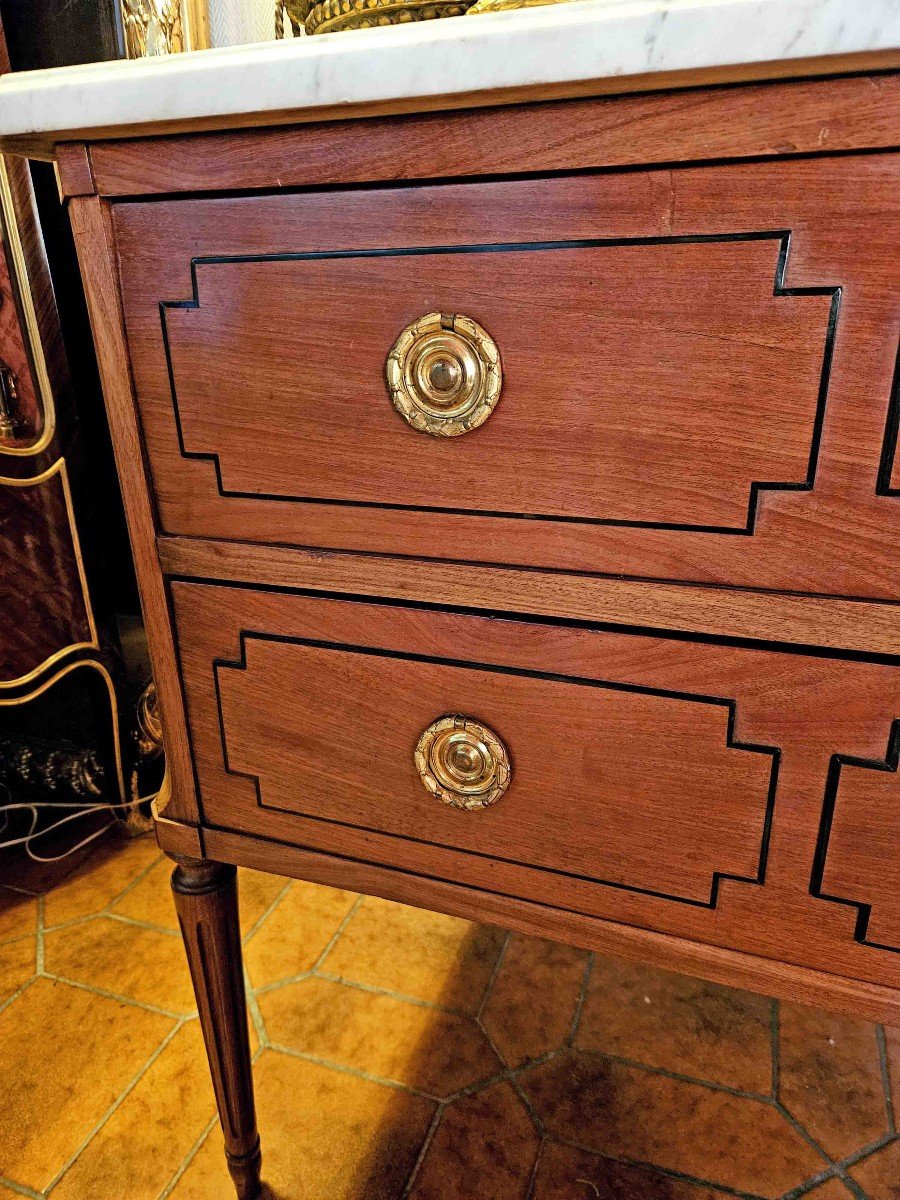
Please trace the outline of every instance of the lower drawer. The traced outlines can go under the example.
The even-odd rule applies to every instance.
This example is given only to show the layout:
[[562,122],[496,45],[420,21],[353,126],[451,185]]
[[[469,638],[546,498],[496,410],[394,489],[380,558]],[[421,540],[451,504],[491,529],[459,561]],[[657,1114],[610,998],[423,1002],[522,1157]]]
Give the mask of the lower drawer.
[[[900,701],[899,673],[891,664],[674,636],[661,636],[177,581],[172,588],[204,825],[268,838],[592,916],[612,919],[882,982],[897,975],[900,911],[882,849],[899,793],[889,739]],[[828,880],[840,881],[841,894],[828,892]]]

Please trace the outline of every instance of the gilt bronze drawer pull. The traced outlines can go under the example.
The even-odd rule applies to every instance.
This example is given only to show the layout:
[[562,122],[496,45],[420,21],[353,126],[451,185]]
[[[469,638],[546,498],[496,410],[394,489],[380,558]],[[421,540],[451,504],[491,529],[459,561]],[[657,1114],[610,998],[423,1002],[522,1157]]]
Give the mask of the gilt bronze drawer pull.
[[469,432],[485,422],[499,400],[502,382],[502,371],[498,347],[488,333],[473,319],[461,315],[429,313],[407,327],[396,341],[387,359],[386,374],[388,389],[395,408],[413,428],[434,436],[453,437]]
[[457,715],[442,718],[429,725],[419,738],[414,755],[416,768],[426,789],[439,800],[454,807],[469,810],[486,808],[501,798],[508,788],[511,776],[511,764],[505,747],[497,735],[488,727],[467,717]]

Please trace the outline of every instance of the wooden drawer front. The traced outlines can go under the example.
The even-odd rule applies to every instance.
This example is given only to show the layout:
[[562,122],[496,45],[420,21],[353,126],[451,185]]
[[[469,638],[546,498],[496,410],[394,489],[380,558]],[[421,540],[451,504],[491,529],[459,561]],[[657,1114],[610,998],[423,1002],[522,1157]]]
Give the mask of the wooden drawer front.
[[[666,242],[636,245],[526,244],[518,248],[197,264],[196,304],[166,307],[164,318],[185,450],[218,459],[222,492],[295,500],[377,504],[395,509],[514,514],[744,532],[753,518],[759,480],[802,488],[810,477],[833,294],[783,295],[780,277],[783,237]],[[455,438],[428,436],[403,423],[389,401],[385,385],[385,360],[404,326],[435,309],[469,315],[484,325],[501,352],[503,383],[499,405],[482,427]],[[271,455],[247,454],[248,446],[272,439],[278,449]],[[282,347],[279,314],[292,314]],[[325,324],[299,314],[327,313]]]
[[[456,614],[179,582],[172,585],[204,822],[600,917],[609,917],[777,957],[811,956],[811,964],[879,979],[895,968],[889,951],[854,935],[859,910],[892,902],[854,893],[839,905],[811,896],[811,873],[831,756],[850,746],[877,760],[890,726],[883,704],[900,705],[897,671],[889,666]],[[458,713],[489,726],[508,750],[513,772],[506,794],[485,809],[466,811],[443,804],[422,784],[413,755],[419,736],[433,721]]]
[[[862,594],[896,594],[897,578],[889,547],[896,534],[887,444],[895,307],[887,248],[893,158],[871,158],[363,192],[119,204],[115,212],[134,374],[164,531],[353,549]],[[499,349],[503,380],[499,401],[484,423],[461,436],[435,437],[410,427],[393,408],[385,382],[385,364],[398,336],[427,313],[461,314],[481,324]]]
[[900,952],[900,775],[897,768],[900,757],[900,719],[894,723],[886,758],[869,760],[836,756],[831,765],[813,882],[814,894],[856,906],[858,913],[857,936],[868,942]]

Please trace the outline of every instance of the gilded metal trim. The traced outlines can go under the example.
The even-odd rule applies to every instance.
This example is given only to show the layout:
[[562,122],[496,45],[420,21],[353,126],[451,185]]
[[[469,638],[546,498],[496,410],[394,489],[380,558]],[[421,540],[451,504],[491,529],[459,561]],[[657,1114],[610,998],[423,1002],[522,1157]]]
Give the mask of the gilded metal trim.
[[0,445],[0,454],[14,456],[34,456],[43,451],[53,438],[56,428],[56,410],[39,328],[24,251],[21,240],[5,156],[0,155],[0,212],[10,254],[10,269],[18,288],[36,387],[43,407],[43,428],[36,441],[26,446]]
[[386,363],[386,381],[392,403],[401,416],[416,430],[438,437],[454,437],[467,433],[483,424],[491,414],[499,400],[502,386],[502,367],[498,347],[486,330],[474,320],[463,315],[434,312],[425,315],[405,328],[390,351]]
[[322,0],[309,9],[305,22],[305,28],[308,35],[351,30],[463,15],[473,0]]
[[92,607],[74,512],[65,459],[61,457],[46,470],[37,476],[23,479],[0,476],[0,486],[19,487],[35,486],[45,482],[56,474],[60,474],[75,560],[91,637],[89,642],[76,642],[57,650],[39,665],[21,677],[11,680],[0,680],[0,690],[6,690],[27,684],[67,656],[79,650],[99,650],[99,641]]
[[121,739],[119,725],[118,703],[113,681],[106,667],[95,659],[85,659],[67,665],[27,694],[11,698],[0,697],[0,706],[16,706],[36,699],[73,671],[83,668],[90,668],[99,672],[105,682],[110,700],[113,743],[117,782],[121,803],[125,804],[129,801],[122,766]]
[[488,807],[504,796],[511,778],[511,765],[505,746],[496,733],[487,726],[468,717],[454,715],[442,718],[429,725],[420,737],[414,752],[414,762],[423,785],[437,800],[456,808],[473,812]]

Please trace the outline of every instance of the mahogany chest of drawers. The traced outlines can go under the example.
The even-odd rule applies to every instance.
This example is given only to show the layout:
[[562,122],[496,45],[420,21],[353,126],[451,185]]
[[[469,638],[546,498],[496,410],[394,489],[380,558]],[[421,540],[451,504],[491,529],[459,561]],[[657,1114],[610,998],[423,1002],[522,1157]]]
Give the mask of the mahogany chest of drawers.
[[900,1015],[900,722],[897,396],[898,256],[897,76],[884,74],[182,136],[59,144],[56,156],[80,252],[168,734],[169,790],[158,811],[160,844],[180,861],[174,880],[234,1174],[241,1196],[256,1196],[258,1164],[234,906],[234,863],[348,887],[647,959],[723,981],[888,1018]]

